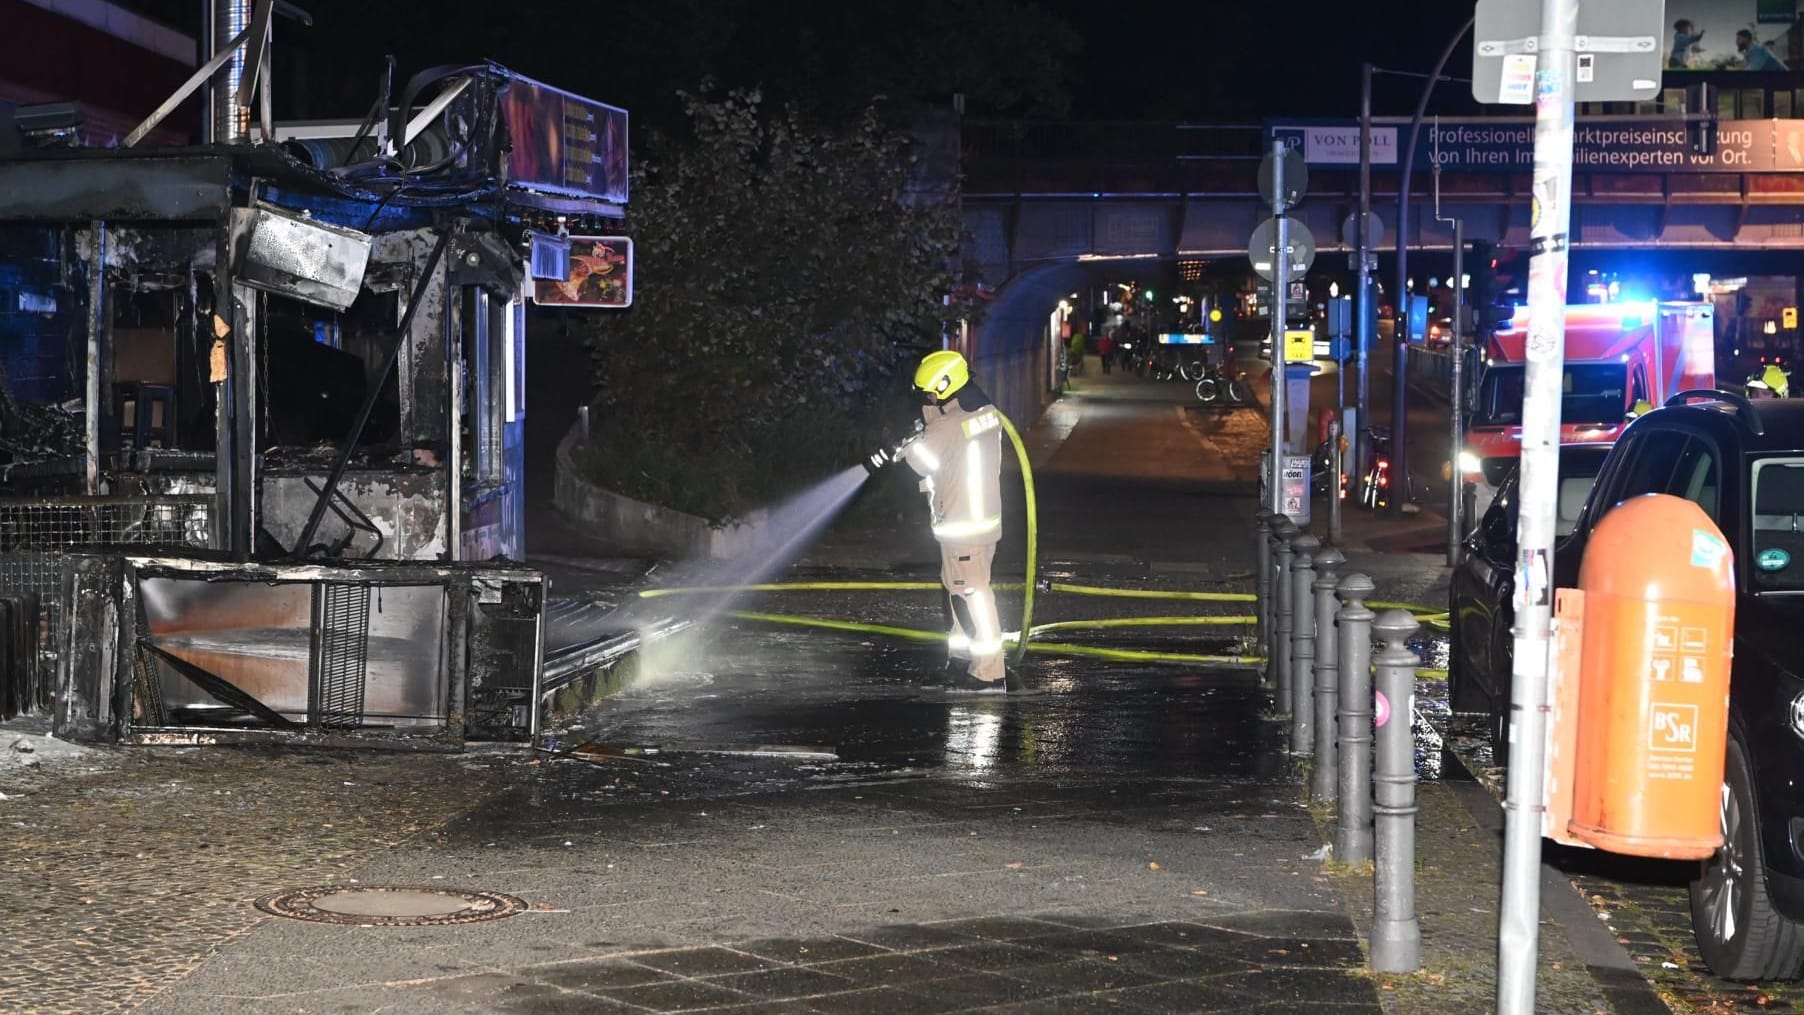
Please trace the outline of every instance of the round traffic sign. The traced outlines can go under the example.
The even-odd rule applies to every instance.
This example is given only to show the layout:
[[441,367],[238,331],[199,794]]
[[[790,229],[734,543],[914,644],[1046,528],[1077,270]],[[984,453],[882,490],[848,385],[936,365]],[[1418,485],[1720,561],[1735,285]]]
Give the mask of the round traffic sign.
[[[1248,254],[1255,272],[1264,279],[1275,280],[1277,233],[1277,219],[1269,218],[1256,227],[1249,243]],[[1311,232],[1300,220],[1290,219],[1288,227],[1288,261],[1290,274],[1299,276],[1306,272],[1313,262],[1315,251],[1315,243]]]
[[1262,160],[1258,170],[1258,188],[1262,199],[1276,211],[1281,212],[1296,205],[1307,188],[1308,174],[1305,161],[1295,148],[1286,148],[1283,165],[1285,195],[1282,202],[1275,200],[1274,181],[1275,154],[1267,154]]
[[[1359,225],[1359,212],[1353,212],[1348,215],[1341,225],[1341,240],[1347,248],[1357,249],[1359,245],[1358,229]],[[1382,221],[1376,213],[1368,210],[1365,214],[1366,232],[1366,244],[1368,249],[1377,246],[1384,236],[1384,227]]]

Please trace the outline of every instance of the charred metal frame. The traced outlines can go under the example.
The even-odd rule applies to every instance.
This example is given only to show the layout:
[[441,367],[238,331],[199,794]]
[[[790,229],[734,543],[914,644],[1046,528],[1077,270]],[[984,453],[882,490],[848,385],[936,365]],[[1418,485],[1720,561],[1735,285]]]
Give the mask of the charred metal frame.
[[[238,562],[219,557],[179,557],[78,552],[66,557],[63,574],[75,617],[64,627],[54,731],[67,739],[160,743],[288,741],[452,749],[469,739],[526,739],[535,733],[543,674],[545,577],[537,570],[509,565],[370,562],[360,566]],[[225,633],[204,651],[183,638],[209,619],[173,609],[171,597],[151,608],[159,593],[184,585],[213,601],[220,615],[203,637]],[[368,625],[383,596],[411,590],[416,602],[391,607],[389,613],[438,634],[432,639],[375,638]],[[414,683],[387,684],[391,696],[419,704],[378,714],[365,702],[381,689],[372,663],[413,670]],[[279,591],[306,591],[306,616],[283,615]],[[261,604],[224,591],[235,584],[269,593]],[[171,705],[172,696],[209,698],[203,707]],[[305,641],[305,658],[295,658],[282,643]]]
[[340,483],[390,375],[394,373],[396,363],[432,277],[452,236],[451,232],[441,232],[427,260],[419,282],[410,296],[391,345],[360,406],[357,417],[345,439],[297,541],[293,552],[296,557],[304,556],[328,506],[337,492]]
[[[0,162],[0,257],[16,241],[66,295],[50,309],[86,358],[38,371],[41,391],[80,390],[79,438],[60,428],[75,415],[16,419],[0,404],[0,431],[49,418],[55,433],[6,450],[7,494],[33,492],[52,505],[142,503],[191,511],[178,527],[116,533],[103,525],[28,538],[5,528],[21,498],[0,495],[0,604],[16,591],[8,556],[28,555],[49,618],[41,658],[56,669],[55,729],[68,738],[192,743],[269,738],[446,746],[470,737],[527,739],[537,733],[546,642],[544,577],[509,561],[524,559],[524,311],[532,194],[507,185],[502,97],[515,76],[495,65],[427,70],[409,81],[398,110],[382,95],[365,122],[379,127],[376,157],[331,164],[281,145],[269,114],[269,43],[278,0],[220,0],[210,61],[157,115],[205,85],[220,143],[190,148],[130,149],[155,123],[156,115],[120,149],[37,149]],[[618,205],[573,197],[577,216],[618,217]],[[417,637],[394,636],[398,616],[433,616]],[[442,146],[429,162],[403,161],[416,137]],[[111,416],[130,402],[135,429],[128,447]],[[248,144],[252,102],[260,98],[263,143]],[[151,390],[172,372],[181,395]],[[435,645],[431,658],[406,656],[407,645]],[[54,561],[61,583],[36,573]],[[129,314],[155,304],[134,330]]]

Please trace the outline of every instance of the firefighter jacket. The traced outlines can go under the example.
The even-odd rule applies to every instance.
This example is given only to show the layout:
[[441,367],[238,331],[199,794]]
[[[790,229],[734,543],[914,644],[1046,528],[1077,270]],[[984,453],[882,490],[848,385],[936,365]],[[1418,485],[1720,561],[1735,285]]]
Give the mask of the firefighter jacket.
[[1001,415],[985,394],[969,383],[957,396],[943,404],[923,406],[924,431],[901,447],[901,456],[921,478],[920,488],[929,497],[933,537],[942,543],[973,545],[996,544],[1001,537],[1000,472]]

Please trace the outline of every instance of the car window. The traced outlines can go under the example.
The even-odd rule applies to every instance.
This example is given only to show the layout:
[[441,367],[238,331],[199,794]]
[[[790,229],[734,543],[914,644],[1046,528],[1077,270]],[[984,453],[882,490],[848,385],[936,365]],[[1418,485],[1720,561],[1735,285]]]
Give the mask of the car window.
[[1714,521],[1720,521],[1718,513],[1718,492],[1720,471],[1718,467],[1718,454],[1708,441],[1694,436],[1687,445],[1677,464],[1666,492],[1691,501],[1699,506]]
[[[1579,445],[1560,448],[1556,509],[1555,537],[1562,540],[1573,533],[1582,515],[1583,508],[1607,459],[1609,445]],[[1519,469],[1512,469],[1503,481],[1493,502],[1480,523],[1480,536],[1487,554],[1497,563],[1510,562],[1515,555]]]
[[1612,505],[1642,494],[1667,492],[1679,458],[1687,444],[1687,435],[1673,430],[1653,429],[1640,432],[1631,449],[1633,456],[1618,473],[1616,484],[1610,492]]
[[[1613,424],[1622,422],[1625,407],[1624,394],[1627,387],[1627,368],[1621,363],[1578,363],[1564,366],[1561,380],[1561,422],[1567,424]],[[1523,409],[1525,374],[1521,364],[1500,364],[1485,370],[1472,419],[1474,425],[1487,426],[1520,424]]]
[[1804,591],[1804,457],[1756,459],[1752,465],[1752,522],[1751,573],[1753,586],[1760,591]]
[[1584,446],[1562,447],[1560,455],[1559,483],[1556,494],[1556,539],[1563,539],[1571,534],[1577,526],[1587,499],[1596,482],[1606,457],[1607,446]]

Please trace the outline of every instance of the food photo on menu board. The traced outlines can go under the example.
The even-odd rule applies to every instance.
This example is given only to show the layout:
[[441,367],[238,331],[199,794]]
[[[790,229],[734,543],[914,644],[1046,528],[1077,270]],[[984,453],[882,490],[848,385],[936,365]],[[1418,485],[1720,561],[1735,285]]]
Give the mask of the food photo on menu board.
[[628,307],[632,300],[632,240],[627,237],[591,237],[571,236],[570,273],[564,280],[535,280],[534,301],[540,305],[570,307]]

